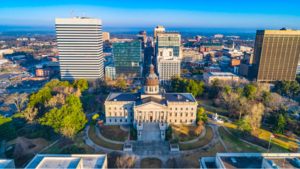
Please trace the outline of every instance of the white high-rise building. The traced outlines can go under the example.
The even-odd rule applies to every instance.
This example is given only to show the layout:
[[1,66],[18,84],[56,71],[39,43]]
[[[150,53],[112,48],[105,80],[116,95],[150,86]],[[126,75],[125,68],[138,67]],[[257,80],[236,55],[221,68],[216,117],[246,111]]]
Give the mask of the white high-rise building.
[[173,49],[171,48],[160,48],[162,49],[158,49],[157,58],[157,68],[159,76],[159,80],[160,84],[169,84],[171,81],[171,77],[175,75],[180,75],[180,60],[173,56]]
[[78,18],[56,18],[55,21],[57,41],[59,53],[59,59],[61,76],[61,80],[74,80],[82,78],[86,78],[90,81],[101,78],[102,79],[104,75],[103,56],[102,29],[101,20],[86,17]]

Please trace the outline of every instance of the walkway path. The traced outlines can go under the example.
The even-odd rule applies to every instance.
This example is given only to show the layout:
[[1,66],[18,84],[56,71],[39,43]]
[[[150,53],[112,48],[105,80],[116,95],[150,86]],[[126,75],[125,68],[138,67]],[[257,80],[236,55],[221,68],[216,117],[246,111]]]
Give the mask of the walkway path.
[[[114,150],[105,148],[100,146],[96,144],[89,138],[88,133],[90,126],[91,125],[87,125],[83,131],[83,139],[84,139],[86,144],[95,149],[96,152],[100,151],[103,152],[108,153],[117,152],[123,154],[121,155],[127,154],[127,153],[127,152],[122,151],[118,150]],[[130,154],[132,153],[128,153],[129,155]]]
[[204,128],[201,134],[198,138],[188,141],[184,142],[179,142],[179,144],[187,144],[196,142],[201,140],[206,134],[206,128]]
[[[91,125],[87,125],[83,131],[83,140],[84,138],[86,144],[95,149],[95,152],[102,151],[100,152],[108,153],[117,152],[121,154],[119,155],[125,156],[123,155],[130,154],[128,155],[135,154],[138,158],[138,159],[135,164],[135,168],[140,168],[140,163],[142,159],[147,158],[157,158],[161,160],[162,162],[162,166],[163,168],[167,168],[167,160],[171,157],[176,158],[182,156],[180,155],[185,155],[192,154],[205,151],[212,147],[218,142],[220,138],[219,134],[218,129],[219,126],[214,124],[210,124],[213,130],[214,136],[213,138],[208,144],[197,149],[184,151],[175,152],[171,152],[170,149],[170,143],[167,141],[134,141],[126,142],[133,145],[133,150],[132,152],[128,152],[117,150],[108,149],[103,147],[96,144],[89,138],[88,133],[90,126]],[[202,132],[204,136],[202,138],[205,136],[206,131],[205,129],[205,132]],[[109,140],[110,143],[113,140]],[[102,139],[103,136],[99,138],[104,140]],[[200,136],[201,137],[202,133]]]
[[180,154],[184,155],[193,154],[200,152],[206,151],[207,150],[211,148],[218,142],[220,137],[219,134],[218,128],[219,126],[214,124],[210,124],[211,127],[213,131],[214,135],[212,140],[207,144],[199,148],[193,150],[181,151],[180,150]]
[[100,129],[98,125],[96,127],[96,132],[98,137],[107,142],[115,144],[125,144],[125,142],[116,141],[105,138],[100,132]]
[[5,144],[6,140],[2,140],[1,145],[0,159],[1,158],[6,158],[5,151]]

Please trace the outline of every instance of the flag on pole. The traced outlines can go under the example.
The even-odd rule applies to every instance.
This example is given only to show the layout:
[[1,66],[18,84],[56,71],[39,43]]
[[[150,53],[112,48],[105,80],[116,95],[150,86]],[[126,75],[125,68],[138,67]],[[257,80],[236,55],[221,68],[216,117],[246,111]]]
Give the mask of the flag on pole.
[[271,134],[270,140],[273,140],[274,136],[275,135]]

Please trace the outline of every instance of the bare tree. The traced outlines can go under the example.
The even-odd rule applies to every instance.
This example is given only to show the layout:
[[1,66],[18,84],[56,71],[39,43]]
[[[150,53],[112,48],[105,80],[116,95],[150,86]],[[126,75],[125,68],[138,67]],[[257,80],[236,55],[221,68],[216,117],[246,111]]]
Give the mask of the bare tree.
[[35,121],[35,119],[38,113],[38,109],[30,106],[28,106],[24,111],[23,113],[25,118],[28,122],[29,124],[33,124]]
[[222,91],[220,95],[220,99],[221,101],[228,110],[230,115],[235,115],[236,111],[236,109],[238,106],[238,101],[239,95],[233,91],[232,90],[229,94],[225,91]]
[[66,138],[72,140],[74,137],[76,133],[75,129],[76,128],[72,126],[68,126],[66,125],[61,131],[60,133]]
[[264,110],[264,107],[262,103],[257,103],[259,104],[254,104],[249,112],[248,116],[249,118],[249,124],[255,132],[256,128],[259,128],[261,124],[261,121]]
[[178,168],[190,168],[190,163],[189,165],[190,162],[185,158],[183,157],[185,156],[181,156],[177,158],[176,159],[178,166]]
[[5,103],[8,104],[13,103],[16,107],[18,110],[18,112],[21,112],[21,110],[23,107],[25,102],[28,101],[28,94],[26,93],[19,94],[17,91],[16,93],[14,93],[10,95],[5,99]]
[[117,168],[121,169],[126,168],[130,168],[134,167],[134,165],[136,161],[137,159],[138,161],[138,157],[136,157],[133,153],[131,156],[128,154],[126,154],[124,158],[122,157],[118,157],[116,161],[116,164]]
[[82,94],[79,88],[77,88],[76,92],[72,93],[77,97],[79,98],[83,95]]

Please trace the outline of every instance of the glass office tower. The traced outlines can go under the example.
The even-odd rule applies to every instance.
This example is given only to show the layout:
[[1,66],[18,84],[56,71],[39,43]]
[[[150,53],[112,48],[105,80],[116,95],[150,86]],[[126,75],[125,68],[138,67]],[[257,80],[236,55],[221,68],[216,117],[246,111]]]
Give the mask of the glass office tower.
[[113,48],[113,52],[114,64],[116,72],[116,77],[129,78],[141,78],[142,68],[142,64],[141,66],[142,61],[141,48],[141,41],[137,40],[118,40],[112,44]]
[[300,30],[258,30],[256,34],[255,47],[254,51],[253,64],[253,69],[251,72],[250,77],[254,78],[258,81],[268,82],[285,80],[290,81],[294,81],[296,77],[297,68],[300,55]]
[[173,50],[173,54],[175,57],[179,57],[180,55],[180,51],[181,37],[180,32],[174,31],[176,32],[167,32],[157,33],[156,51],[156,56],[159,49],[168,48],[172,48]]

